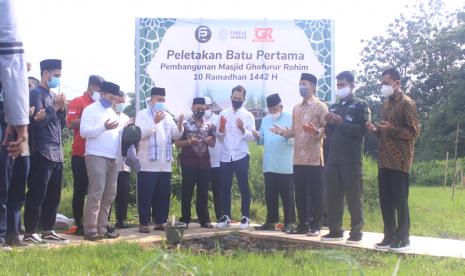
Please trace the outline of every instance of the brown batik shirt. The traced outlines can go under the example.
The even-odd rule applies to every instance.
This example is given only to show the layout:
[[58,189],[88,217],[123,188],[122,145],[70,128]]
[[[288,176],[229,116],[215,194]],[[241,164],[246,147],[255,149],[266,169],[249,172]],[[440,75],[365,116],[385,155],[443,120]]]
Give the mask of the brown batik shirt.
[[379,138],[378,144],[379,154],[378,158],[379,168],[383,168],[397,170],[408,173],[413,163],[415,139],[418,137],[420,130],[415,103],[407,96],[401,92],[394,95],[384,102],[380,112],[381,120],[389,122],[393,127],[385,131],[377,133]]
[[[308,101],[304,101],[294,107],[292,117],[293,115],[292,129],[286,132],[286,136],[290,137],[294,137],[294,165],[320,166],[324,166],[323,151],[323,146],[324,128],[326,124],[325,117],[327,115],[328,111],[326,104],[316,98],[314,98]],[[319,135],[313,135],[304,131],[302,127],[306,122],[312,122],[319,131]]]

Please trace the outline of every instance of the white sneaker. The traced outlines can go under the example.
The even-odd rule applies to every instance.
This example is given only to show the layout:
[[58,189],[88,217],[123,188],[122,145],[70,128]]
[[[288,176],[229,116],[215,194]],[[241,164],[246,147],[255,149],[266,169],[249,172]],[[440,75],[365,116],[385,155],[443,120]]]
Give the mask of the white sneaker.
[[223,215],[219,220],[217,224],[217,228],[224,228],[229,227],[231,223],[231,219],[226,215]]
[[250,222],[248,218],[244,216],[243,216],[240,223],[239,227],[242,231],[243,230],[249,229],[249,226]]

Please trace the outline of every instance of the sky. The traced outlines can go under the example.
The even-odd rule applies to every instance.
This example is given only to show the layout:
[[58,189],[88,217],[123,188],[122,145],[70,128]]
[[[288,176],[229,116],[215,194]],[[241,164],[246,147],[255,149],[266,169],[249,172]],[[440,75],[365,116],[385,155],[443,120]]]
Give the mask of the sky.
[[[364,45],[360,40],[383,34],[389,24],[402,13],[408,14],[411,6],[421,2],[417,0],[353,0],[349,1],[335,0],[314,1],[310,0],[237,0],[233,1],[213,0],[168,0],[164,1],[134,0],[129,1],[123,0],[15,0],[18,18],[28,61],[32,63],[32,69],[29,75],[39,77],[39,61],[49,58],[58,58],[63,60],[62,80],[62,90],[69,100],[80,95],[86,88],[89,74],[99,74],[108,80],[119,84],[122,91],[131,92],[135,91],[135,58],[134,54],[135,30],[135,17],[246,19],[333,19],[335,23],[335,71],[355,70],[360,59],[360,53]],[[465,6],[465,0],[443,0],[447,10],[454,10]]]

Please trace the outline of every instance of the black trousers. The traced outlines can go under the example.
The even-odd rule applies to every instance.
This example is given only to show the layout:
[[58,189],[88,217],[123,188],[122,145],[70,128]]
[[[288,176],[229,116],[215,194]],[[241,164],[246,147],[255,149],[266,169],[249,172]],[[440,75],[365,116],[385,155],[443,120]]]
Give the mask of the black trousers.
[[325,169],[325,175],[327,183],[328,220],[330,231],[342,235],[344,231],[342,227],[344,208],[344,197],[346,197],[348,207],[351,217],[351,226],[350,237],[362,237],[362,233],[361,230],[364,224],[362,195],[363,191],[362,168],[358,163],[354,165],[327,165]]
[[321,230],[323,208],[323,203],[322,199],[323,195],[322,190],[322,166],[294,165],[295,200],[297,209],[297,213],[300,225],[309,225],[311,230]]
[[217,220],[219,220],[223,214],[221,199],[222,193],[221,171],[220,167],[216,167],[211,169],[211,187],[213,195],[213,200],[216,219]]
[[[122,223],[127,219],[127,213],[129,201],[130,187],[130,172],[120,171],[118,172],[117,185],[117,190],[114,202],[115,207],[116,211],[116,221]],[[111,206],[109,214],[109,219],[110,221],[111,212],[114,206]]]
[[392,241],[397,240],[408,241],[409,237],[410,219],[408,202],[409,186],[409,174],[401,171],[389,169],[380,168],[378,173],[379,195],[379,200],[383,218],[385,239]]
[[27,184],[28,190],[26,194],[26,201],[24,215],[24,221],[26,233],[30,234],[38,232],[37,231],[40,220],[43,230],[46,231],[53,230],[61,195],[62,171],[62,163],[50,161],[38,152],[34,152],[31,157],[31,166]]
[[265,197],[267,209],[267,216],[266,223],[275,223],[279,222],[279,198],[280,196],[283,205],[284,217],[284,221],[285,225],[295,222],[295,204],[293,198],[294,188],[293,183],[292,174],[284,174],[268,172],[264,173],[265,189]]
[[71,160],[71,164],[74,184],[73,189],[72,208],[73,216],[75,220],[75,224],[81,227],[82,223],[84,203],[85,201],[85,197],[87,193],[88,184],[89,184],[85,162],[85,158],[80,156],[73,155]]
[[190,223],[191,219],[191,204],[194,188],[197,185],[196,202],[196,211],[200,224],[204,224],[210,222],[209,216],[208,205],[208,190],[210,179],[211,169],[206,169],[194,168],[184,165],[182,167],[182,198],[181,202],[182,216],[181,221],[186,223]]

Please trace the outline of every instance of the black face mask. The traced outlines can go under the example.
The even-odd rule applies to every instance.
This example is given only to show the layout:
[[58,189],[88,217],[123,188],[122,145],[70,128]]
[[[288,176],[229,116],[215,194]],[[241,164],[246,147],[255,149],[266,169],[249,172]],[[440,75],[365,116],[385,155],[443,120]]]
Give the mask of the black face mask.
[[194,111],[193,113],[194,117],[198,119],[202,119],[204,117],[205,113],[205,111]]
[[238,109],[241,108],[241,107],[243,103],[243,101],[238,101],[232,100],[232,105],[234,109]]

